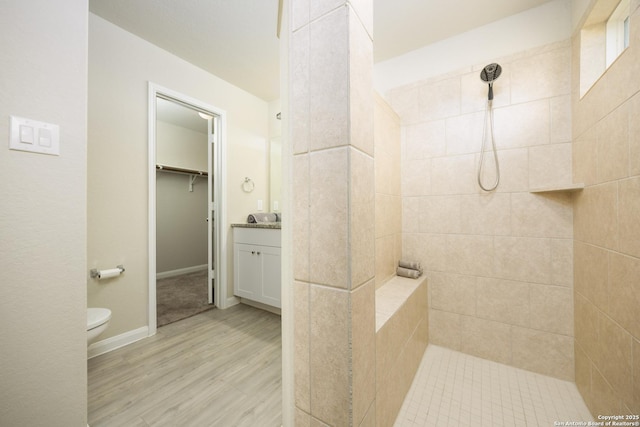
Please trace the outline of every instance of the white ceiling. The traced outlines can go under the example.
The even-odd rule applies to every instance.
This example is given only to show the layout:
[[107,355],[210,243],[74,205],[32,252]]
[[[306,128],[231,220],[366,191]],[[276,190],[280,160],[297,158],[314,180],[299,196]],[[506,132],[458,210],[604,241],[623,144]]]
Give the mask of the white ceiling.
[[[91,12],[221,78],[267,101],[279,98],[279,41],[276,36],[278,9],[278,0],[89,0]],[[374,53],[376,62],[391,58],[543,4],[551,0],[374,0]]]

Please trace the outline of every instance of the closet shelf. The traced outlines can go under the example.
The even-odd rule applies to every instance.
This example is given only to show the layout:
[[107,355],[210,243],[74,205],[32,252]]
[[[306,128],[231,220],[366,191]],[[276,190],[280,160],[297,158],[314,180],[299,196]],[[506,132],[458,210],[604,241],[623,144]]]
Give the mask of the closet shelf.
[[207,177],[208,173],[205,171],[201,171],[192,169],[182,168],[164,165],[156,164],[156,169],[161,171],[186,174],[193,175],[197,175]]
[[577,184],[572,184],[564,186],[558,187],[549,187],[530,189],[529,192],[532,193],[552,193],[565,192],[570,193],[584,190],[584,183],[575,183]]

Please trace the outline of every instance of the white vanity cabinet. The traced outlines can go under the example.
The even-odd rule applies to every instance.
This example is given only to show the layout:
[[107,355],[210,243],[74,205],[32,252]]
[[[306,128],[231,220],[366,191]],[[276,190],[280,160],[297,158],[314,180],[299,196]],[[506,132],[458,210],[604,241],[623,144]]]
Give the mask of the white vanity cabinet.
[[281,308],[281,230],[269,228],[254,228],[234,227],[234,294],[239,297],[269,305],[277,308]]

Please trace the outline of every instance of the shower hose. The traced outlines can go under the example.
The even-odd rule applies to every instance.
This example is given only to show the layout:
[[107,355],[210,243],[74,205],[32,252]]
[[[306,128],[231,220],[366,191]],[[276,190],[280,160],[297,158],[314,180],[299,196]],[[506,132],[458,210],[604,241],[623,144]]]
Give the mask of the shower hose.
[[[495,143],[494,132],[492,100],[488,100],[484,118],[482,142],[478,172],[477,180],[480,187],[485,191],[492,191],[496,189],[500,181],[500,173],[497,152]],[[482,176],[484,168],[485,148],[487,137],[490,136],[495,166],[495,181],[492,186],[485,186],[483,183]]]

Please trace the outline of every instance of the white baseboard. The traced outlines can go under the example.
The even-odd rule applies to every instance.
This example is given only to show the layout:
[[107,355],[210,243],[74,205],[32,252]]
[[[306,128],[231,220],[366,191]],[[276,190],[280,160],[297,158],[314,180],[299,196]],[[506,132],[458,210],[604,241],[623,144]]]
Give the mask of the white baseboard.
[[140,328],[126,332],[122,334],[99,341],[91,344],[87,350],[88,360],[94,357],[114,350],[137,341],[149,337],[149,328],[145,326]]
[[226,303],[224,309],[229,308],[235,305],[240,304],[240,299],[237,297],[233,296],[227,298]]
[[183,268],[169,271],[161,272],[156,274],[156,279],[162,279],[181,275],[196,272],[207,269],[209,265],[205,264],[204,265],[200,265]]
[[243,298],[242,297],[240,302],[243,304],[266,311],[270,312],[277,315],[281,316],[281,309],[276,307],[275,307],[255,301],[250,300]]

